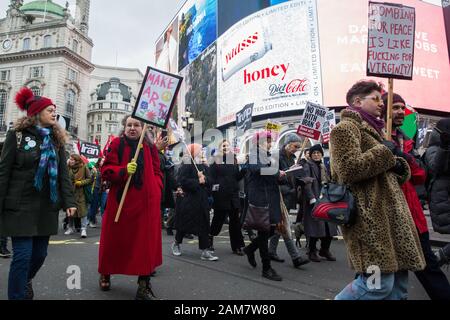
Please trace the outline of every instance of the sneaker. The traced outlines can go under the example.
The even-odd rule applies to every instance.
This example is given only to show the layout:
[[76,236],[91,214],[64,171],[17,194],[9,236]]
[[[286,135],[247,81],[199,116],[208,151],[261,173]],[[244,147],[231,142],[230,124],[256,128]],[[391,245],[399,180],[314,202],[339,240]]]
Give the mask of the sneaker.
[[213,255],[210,251],[206,250],[203,250],[202,254],[201,255],[201,260],[212,261],[217,261],[219,259],[218,257]]
[[10,251],[5,247],[6,248],[0,248],[0,257],[5,258],[10,258],[12,255]]
[[97,225],[95,223],[91,222],[89,224],[90,229],[91,228],[97,228]]
[[448,245],[446,246],[438,249],[435,253],[437,257],[439,265],[439,267],[442,267],[446,265],[450,265],[450,245]]
[[194,236],[191,234],[186,234],[184,237],[184,238],[192,240],[193,238],[194,240]]
[[74,230],[70,227],[69,226],[64,234],[66,235],[70,235],[74,233]]
[[179,244],[175,242],[173,242],[172,245],[172,254],[175,256],[181,256],[181,249],[180,244]]
[[87,238],[87,234],[86,229],[82,229],[81,234],[81,238]]
[[275,281],[282,281],[282,277],[278,275],[274,269],[270,268],[271,269],[265,270],[262,272],[262,276],[270,280]]

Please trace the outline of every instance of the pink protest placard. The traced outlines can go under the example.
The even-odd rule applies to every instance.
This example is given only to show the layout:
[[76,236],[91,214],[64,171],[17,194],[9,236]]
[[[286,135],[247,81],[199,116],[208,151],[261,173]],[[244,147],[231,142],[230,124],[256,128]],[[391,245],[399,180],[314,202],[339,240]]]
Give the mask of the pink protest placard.
[[314,103],[308,102],[305,108],[297,133],[302,136],[316,140],[319,140],[322,132],[323,125],[326,120],[327,108]]
[[169,121],[173,106],[182,82],[183,78],[179,76],[149,67],[148,66],[146,74],[137,99],[135,107],[132,114],[132,117],[142,121],[162,128],[166,128]]
[[369,2],[368,35],[367,66],[367,76],[372,76],[410,80],[412,80],[413,73],[415,30],[415,20],[416,22],[415,8],[401,5],[401,4]]

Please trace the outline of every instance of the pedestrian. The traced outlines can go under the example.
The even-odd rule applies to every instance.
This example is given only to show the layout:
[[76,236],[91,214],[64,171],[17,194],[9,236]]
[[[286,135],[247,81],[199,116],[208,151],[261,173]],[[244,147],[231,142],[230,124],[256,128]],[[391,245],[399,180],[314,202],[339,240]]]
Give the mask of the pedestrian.
[[252,138],[253,146],[250,151],[250,156],[249,163],[247,167],[248,173],[248,177],[247,196],[249,205],[260,207],[267,207],[269,211],[270,225],[270,231],[257,231],[257,237],[252,240],[250,244],[242,250],[247,256],[249,264],[256,269],[257,264],[255,257],[255,252],[259,249],[263,269],[262,276],[270,280],[277,281],[282,281],[282,277],[272,268],[271,261],[268,250],[268,240],[274,233],[275,228],[281,221],[281,215],[279,181],[285,177],[285,173],[279,170],[278,166],[274,166],[274,161],[271,157],[270,152],[272,141],[272,135],[270,131],[256,132]]
[[[323,185],[329,182],[329,178],[328,173],[322,160],[324,155],[324,152],[320,144],[316,144],[308,150],[310,160],[305,163],[302,170],[303,191],[301,207],[303,214],[304,233],[308,239],[308,256],[311,261],[316,262],[321,262],[321,256],[329,261],[336,261],[335,256],[331,253],[330,249],[333,237],[338,235],[336,225],[322,221],[315,220],[312,216],[312,210],[315,203],[320,199],[321,190]],[[316,245],[320,239],[320,249],[318,252]]]
[[[434,231],[443,234],[450,234],[450,118],[445,118],[438,121],[431,135],[429,146],[424,156],[426,166],[429,168],[429,174],[431,178],[427,188],[430,200],[430,211],[431,219]],[[450,264],[450,243],[438,250],[439,265]]]
[[92,194],[92,200],[89,206],[88,217],[89,227],[93,228],[97,228],[97,221],[96,217],[101,206],[102,188],[101,166],[102,166],[104,159],[102,158],[98,158],[94,166],[91,171],[92,175],[92,188],[91,186]]
[[219,144],[219,152],[213,157],[213,161],[210,167],[210,175],[212,187],[214,216],[211,223],[210,240],[211,249],[214,250],[213,243],[213,237],[218,236],[221,231],[226,218],[228,217],[229,221],[229,233],[231,249],[234,254],[241,256],[243,255],[242,248],[245,246],[241,230],[240,217],[239,181],[243,178],[243,173],[238,164],[236,156],[232,151],[229,141],[225,139]]
[[89,190],[92,186],[92,181],[90,171],[85,163],[84,164],[79,154],[71,154],[69,161],[69,176],[71,180],[73,185],[74,193],[76,204],[77,211],[75,216],[69,218],[67,232],[66,230],[65,235],[72,235],[75,231],[75,223],[74,218],[79,218],[81,222],[81,238],[87,238],[88,214],[88,201],[86,197],[86,192],[91,192],[84,189],[86,188]]
[[181,247],[182,241],[186,234],[193,234],[198,236],[199,240],[199,248],[202,252],[200,258],[206,261],[217,261],[218,257],[208,250],[210,246],[209,238],[210,228],[210,208],[208,200],[210,189],[210,180],[206,166],[202,162],[202,146],[198,144],[191,144],[187,146],[188,151],[192,157],[192,159],[186,157],[178,172],[178,181],[183,193],[177,201],[177,209],[174,224],[176,230],[175,239],[172,245],[172,252],[174,256],[179,256],[182,254]]
[[[380,118],[384,105],[381,97],[382,87],[374,81],[363,80],[354,84],[347,94],[347,102],[349,107],[341,112],[341,122],[331,131],[331,165],[333,182],[348,185],[354,197],[357,210],[355,225],[342,227],[343,234],[351,267],[358,273],[358,277],[342,290],[334,299],[338,300],[382,300],[407,299],[408,279],[408,270],[415,272],[425,269],[425,261],[416,229],[400,186],[410,177],[409,165],[404,159],[397,157],[384,144],[384,121]],[[380,271],[379,286],[369,286],[368,277],[376,271]]]
[[[400,128],[403,124],[405,115],[406,104],[404,99],[398,94],[393,94],[392,123],[392,144],[390,147],[394,154],[405,159],[408,163],[411,173],[411,178],[402,185],[401,188],[404,194],[417,230],[418,232],[423,254],[426,262],[426,266],[424,270],[415,272],[416,276],[426,291],[431,300],[450,300],[450,285],[446,276],[440,268],[438,260],[431,247],[429,233],[426,219],[416,190],[414,185],[424,185],[426,178],[426,173],[424,169],[420,167],[414,156],[414,141],[408,138]],[[387,105],[388,94],[382,96],[384,105]]]
[[13,300],[33,299],[34,295],[32,281],[42,266],[45,260],[50,236],[57,234],[59,209],[63,208],[70,217],[75,214],[76,208],[66,163],[65,144],[68,138],[65,132],[56,122],[56,107],[50,98],[35,96],[29,88],[22,88],[15,97],[15,101],[19,109],[26,112],[26,116],[17,120],[14,126],[7,134],[1,156],[0,169],[0,236],[11,236],[13,255],[10,267],[8,285],[8,299]]
[[[100,242],[98,271],[101,275],[99,282],[101,290],[106,291],[110,290],[111,284],[111,275],[121,274],[138,276],[138,287],[135,300],[151,300],[155,298],[150,283],[150,276],[158,266],[162,264],[162,251],[160,205],[162,188],[162,177],[157,149],[147,136],[141,146],[137,146],[144,127],[143,123],[127,115],[122,121],[123,132],[111,142],[106,158],[101,170],[102,176],[105,181],[109,181],[111,185],[103,218]],[[130,185],[123,204],[120,218],[117,223],[115,220],[125,185],[130,176],[132,176]],[[136,162],[132,160],[138,147],[140,151]]]
[[[302,257],[301,254],[297,248],[291,234],[291,225],[289,219],[286,223],[286,232],[281,233],[277,231],[269,240],[269,254],[272,261],[283,262],[285,261],[279,257],[276,251],[280,237],[283,236],[283,240],[295,268],[299,268],[301,266],[310,262],[306,257]],[[296,133],[287,135],[284,143],[279,153],[279,170],[286,171],[296,164],[295,153],[301,149],[301,139]],[[282,195],[282,199],[288,211],[297,209],[297,199],[295,181],[295,172],[291,175],[287,175],[283,180],[280,188]]]

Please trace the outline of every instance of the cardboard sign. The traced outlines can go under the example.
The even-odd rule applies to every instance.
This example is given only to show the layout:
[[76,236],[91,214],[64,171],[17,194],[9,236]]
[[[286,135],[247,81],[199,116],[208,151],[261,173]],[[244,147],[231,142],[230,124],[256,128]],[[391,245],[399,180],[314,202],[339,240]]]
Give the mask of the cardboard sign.
[[245,106],[240,112],[236,113],[236,125],[237,131],[244,132],[250,129],[251,129],[252,125],[253,103]]
[[412,80],[413,74],[413,70],[415,39],[415,8],[404,6],[400,4],[369,2],[368,37],[367,66],[367,76],[372,76]]
[[82,142],[80,145],[80,155],[84,156],[87,158],[99,158],[101,149],[99,145],[89,143],[85,142]]
[[172,110],[183,78],[175,75],[149,67],[148,66],[146,74],[137,99],[135,107],[132,114],[132,117],[152,125],[163,128],[166,128],[169,121]]
[[282,127],[282,125],[281,124],[269,121],[266,124],[265,129],[268,131],[270,131],[278,133],[281,131]]
[[314,103],[308,102],[300,122],[300,125],[297,131],[297,134],[302,136],[316,140],[319,140],[322,132],[322,128],[325,121],[326,121],[326,117],[328,110],[324,107]]
[[322,137],[323,143],[328,143],[330,139],[330,135],[331,131],[336,125],[335,111],[333,110],[329,110],[331,111],[328,111],[326,116],[326,120],[323,125],[322,132]]

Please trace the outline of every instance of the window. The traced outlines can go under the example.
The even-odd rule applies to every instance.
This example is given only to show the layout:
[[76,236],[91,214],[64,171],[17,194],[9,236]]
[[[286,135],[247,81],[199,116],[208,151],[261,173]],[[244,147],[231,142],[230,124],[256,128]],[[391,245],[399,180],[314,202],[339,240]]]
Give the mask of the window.
[[111,109],[118,109],[118,104],[116,103],[111,103]]
[[[7,102],[8,97],[7,92],[6,90],[2,89],[0,91],[0,128],[2,128],[2,130],[5,126],[5,118]],[[6,131],[6,130],[7,129],[3,130]],[[0,131],[2,131],[1,129]]]
[[109,127],[108,133],[115,133],[117,128],[118,127],[114,124],[110,124]]
[[97,132],[101,132],[102,130],[102,125],[101,124],[97,124]]
[[72,69],[69,68],[68,71],[68,79],[71,81],[76,82],[77,80],[77,75],[78,75],[76,71]]
[[110,113],[109,116],[109,120],[112,121],[116,121],[117,119],[117,115],[112,113]]
[[30,38],[25,38],[23,41],[23,50],[25,51],[30,50],[30,42],[31,44]]
[[30,78],[38,78],[43,77],[43,66],[35,66],[30,68]]
[[66,115],[70,117],[71,118],[73,118],[74,111],[76,98],[76,94],[74,90],[70,89],[66,91]]
[[102,121],[102,114],[98,114],[97,119],[97,121]]
[[[93,133],[94,131],[94,125],[90,125],[90,133]],[[92,139],[91,140],[92,142]]]
[[99,103],[98,106],[99,109],[103,109],[103,103]]
[[34,86],[30,88],[34,95],[37,96],[41,96],[41,89],[39,88],[40,87]]
[[4,70],[0,71],[0,81],[9,81],[10,79],[10,70]]
[[98,136],[97,134],[96,139],[97,140],[100,145],[101,143],[101,136]]
[[78,52],[78,41],[74,39],[72,43],[72,49],[74,52]]
[[114,100],[118,100],[119,96],[118,97],[118,93],[112,93],[111,95],[111,99]]
[[93,141],[94,137],[92,136],[89,137],[90,140],[88,141]]
[[52,45],[52,37],[51,35],[47,35],[45,36],[44,37],[44,48],[50,48]]

